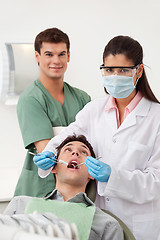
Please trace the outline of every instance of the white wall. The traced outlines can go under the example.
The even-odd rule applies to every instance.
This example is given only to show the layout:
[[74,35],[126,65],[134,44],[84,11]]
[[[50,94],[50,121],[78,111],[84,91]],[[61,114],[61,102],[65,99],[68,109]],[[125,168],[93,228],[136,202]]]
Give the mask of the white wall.
[[[144,48],[144,63],[149,66],[151,70],[147,69],[150,83],[152,88],[156,95],[160,99],[159,69],[160,63],[159,59],[160,53],[160,0],[154,0],[89,0],[26,0],[0,0],[0,42],[33,42],[36,35],[41,31],[50,27],[57,27],[61,29],[69,35],[71,43],[71,60],[67,71],[65,80],[71,84],[85,90],[94,98],[104,95],[102,85],[102,80],[99,67],[102,62],[102,54],[104,47],[111,38],[117,35],[128,35],[138,40]],[[0,192],[0,198],[6,199],[12,196],[16,180],[19,174],[17,167],[21,168],[24,160],[25,153],[16,115],[16,106],[5,106],[1,101],[0,106],[0,165],[1,173],[0,182],[2,186]]]

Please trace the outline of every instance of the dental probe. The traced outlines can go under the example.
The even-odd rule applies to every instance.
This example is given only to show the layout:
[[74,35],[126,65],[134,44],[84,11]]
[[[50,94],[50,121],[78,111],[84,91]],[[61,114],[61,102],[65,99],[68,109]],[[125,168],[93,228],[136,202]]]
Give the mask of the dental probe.
[[60,159],[58,162],[62,164],[66,164],[64,165],[68,166],[68,163]]
[[61,160],[55,160],[57,161],[51,160],[53,162],[64,164],[67,166],[68,166],[68,163],[63,160],[59,159]]
[[36,156],[34,155],[38,155],[38,153],[36,154],[32,152],[29,152],[29,154]]
[[[79,166],[85,164],[85,162],[81,162],[83,163],[77,164]],[[99,159],[103,157],[100,157],[102,156],[96,158],[98,161]]]
[[[59,161],[52,160],[52,157],[50,157],[51,161],[57,163],[66,164],[64,165],[68,166],[68,163],[60,159]],[[29,152],[29,154],[36,156],[34,155],[38,155],[38,153],[36,154],[32,152]],[[79,166],[85,164],[85,162],[83,162],[81,163],[76,165]],[[102,156],[96,158],[98,161],[99,159],[103,157],[100,157]]]
[[[68,166],[68,163],[64,162],[66,161],[61,160],[57,161],[58,160],[54,161],[56,160],[52,160],[52,157],[48,157],[50,158],[52,162],[64,164],[67,166]],[[30,152],[28,153],[35,156],[35,155],[39,155],[32,152]]]
[[[68,165],[68,163],[62,160],[59,160],[58,163],[61,163],[66,165],[67,167]],[[85,162],[83,162],[81,163],[76,165],[79,166],[85,164]],[[103,157],[100,157],[102,156],[96,158],[97,160]],[[52,159],[51,161],[53,161]]]

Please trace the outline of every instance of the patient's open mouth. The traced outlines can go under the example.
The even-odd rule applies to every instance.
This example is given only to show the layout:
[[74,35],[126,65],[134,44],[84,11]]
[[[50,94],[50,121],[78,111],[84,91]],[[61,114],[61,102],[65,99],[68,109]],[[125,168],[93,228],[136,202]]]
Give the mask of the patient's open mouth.
[[78,165],[77,161],[73,160],[69,162],[67,168],[70,168],[79,169],[79,165]]

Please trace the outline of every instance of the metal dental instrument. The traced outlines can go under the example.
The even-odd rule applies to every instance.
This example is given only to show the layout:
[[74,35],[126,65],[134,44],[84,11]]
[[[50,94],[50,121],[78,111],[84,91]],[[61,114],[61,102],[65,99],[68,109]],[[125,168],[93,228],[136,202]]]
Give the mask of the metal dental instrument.
[[39,155],[32,152],[30,152],[28,153],[35,156],[35,155]]
[[102,158],[101,156],[99,157],[95,158],[98,160]]
[[[77,164],[79,166],[85,164],[85,162],[81,162],[83,163]],[[102,156],[96,158],[98,161],[99,159],[103,157],[100,157]]]
[[[65,165],[68,166],[68,163],[60,159],[61,160],[56,160],[56,161],[51,158],[53,157],[50,157],[51,161],[56,163],[60,163]],[[81,163],[76,165],[74,168],[76,168],[77,165],[78,167],[86,163],[84,162]],[[36,155],[38,155],[38,152],[37,154],[32,152],[31,152],[28,153],[35,156]],[[102,158],[101,156],[99,157],[95,158],[98,160]]]
[[61,160],[55,160],[57,161],[51,160],[53,162],[64,164],[67,166],[68,166],[68,163],[63,160],[59,159]]
[[[64,165],[68,166],[68,163],[64,162],[66,161],[60,160],[53,160],[52,157],[50,157],[51,161],[57,163],[66,164]],[[31,152],[29,152],[29,154],[33,155],[34,156],[39,154],[37,153],[38,154]]]
[[77,164],[79,166],[85,164],[85,162],[81,162],[83,163]]
[[68,165],[68,163],[60,159],[58,162],[58,163],[65,164],[67,167]]

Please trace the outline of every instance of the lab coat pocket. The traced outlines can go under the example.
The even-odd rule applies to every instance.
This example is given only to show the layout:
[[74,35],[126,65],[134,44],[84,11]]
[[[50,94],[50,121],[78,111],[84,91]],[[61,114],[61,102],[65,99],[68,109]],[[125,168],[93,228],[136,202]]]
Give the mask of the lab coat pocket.
[[160,240],[160,212],[156,213],[152,213],[140,215],[137,215],[133,216],[133,233],[136,239],[155,240]]
[[147,162],[149,158],[149,156],[150,148],[147,146],[136,142],[130,141],[128,145],[128,148],[126,154],[124,155],[124,159],[123,163],[125,164],[125,169],[132,171],[136,169],[144,170],[146,166]]

